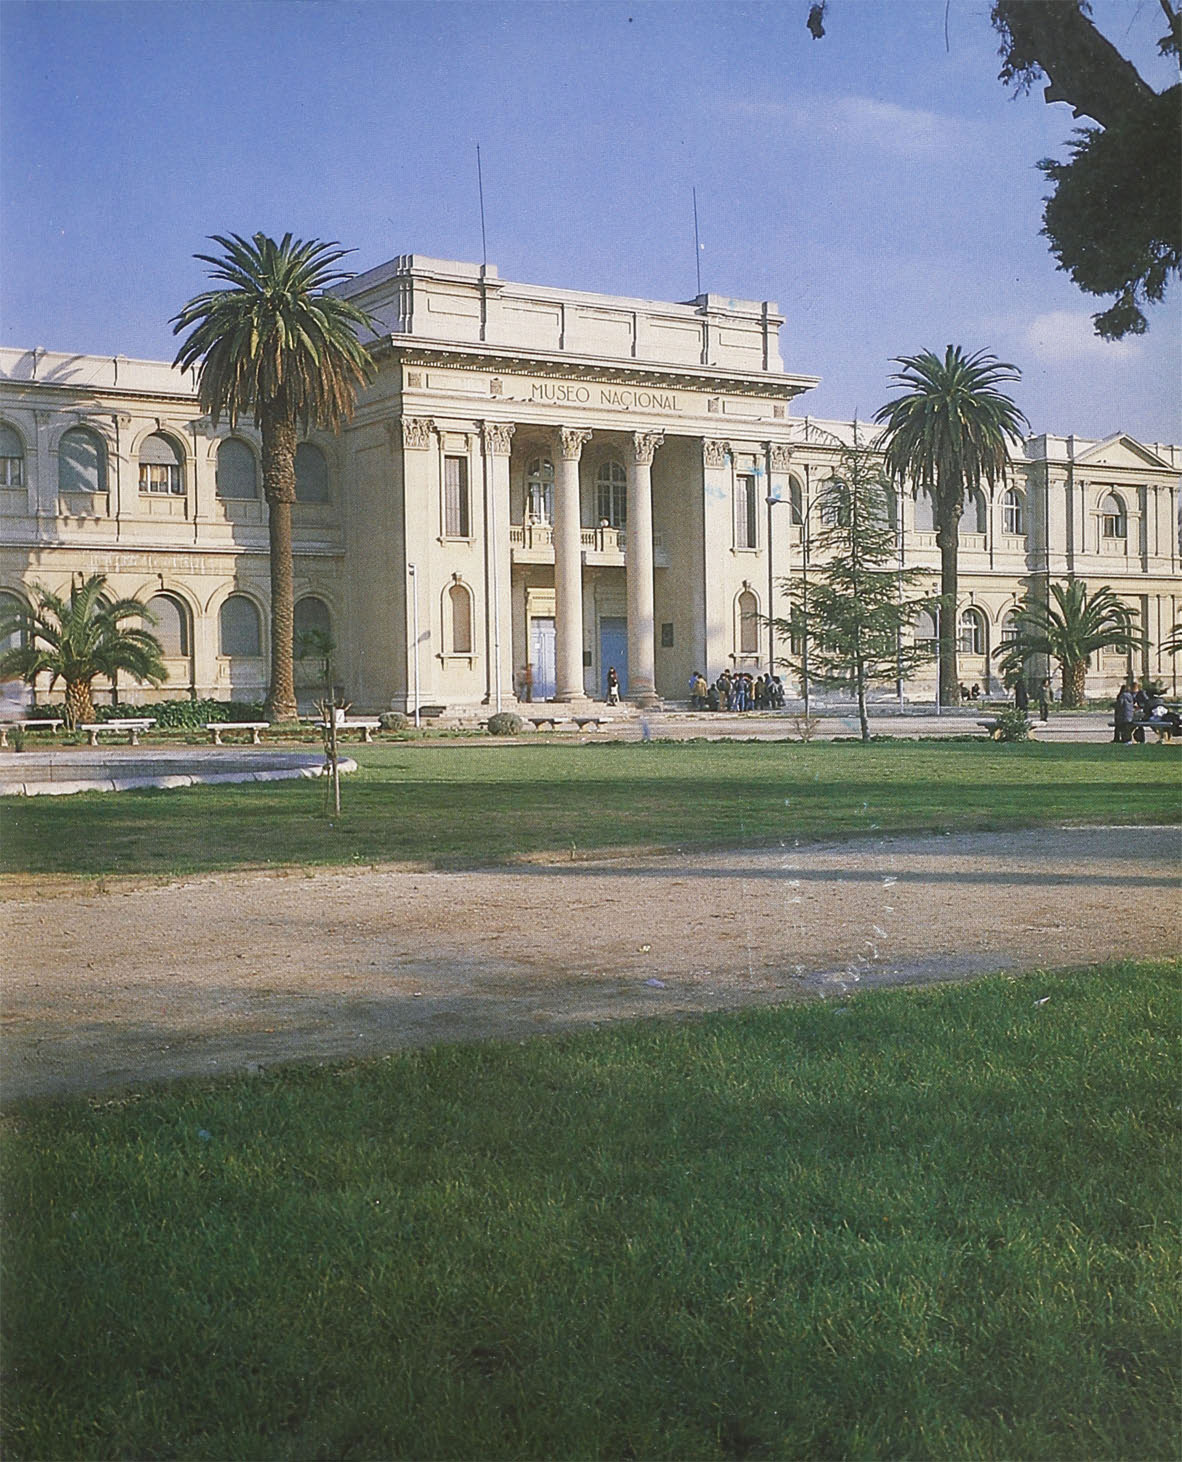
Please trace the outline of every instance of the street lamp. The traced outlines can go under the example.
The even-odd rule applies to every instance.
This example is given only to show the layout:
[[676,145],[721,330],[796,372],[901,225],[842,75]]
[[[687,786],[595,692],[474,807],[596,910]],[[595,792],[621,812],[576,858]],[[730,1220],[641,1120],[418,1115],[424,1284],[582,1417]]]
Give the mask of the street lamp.
[[407,564],[407,570],[411,587],[413,650],[412,671],[413,677],[414,725],[418,728],[421,724],[420,697],[420,638],[417,581],[417,573],[415,564]]

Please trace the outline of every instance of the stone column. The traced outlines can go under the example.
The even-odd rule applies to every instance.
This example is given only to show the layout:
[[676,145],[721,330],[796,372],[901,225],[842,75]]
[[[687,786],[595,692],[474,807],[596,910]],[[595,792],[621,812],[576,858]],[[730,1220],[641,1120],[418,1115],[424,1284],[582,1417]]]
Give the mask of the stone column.
[[559,457],[555,483],[553,536],[555,559],[554,573],[556,608],[556,701],[568,701],[584,698],[582,561],[579,468],[582,447],[592,434],[588,429],[561,428],[559,432]]
[[655,674],[654,568],[652,526],[651,467],[656,448],[663,442],[663,431],[632,433],[633,451],[627,466],[627,550],[626,557],[628,632],[628,698],[643,706],[656,705]]
[[481,424],[484,471],[484,530],[486,561],[486,662],[488,667],[486,703],[498,709],[504,702],[513,700],[513,643],[510,546],[509,542],[510,496],[509,476],[511,440],[515,430],[515,424],[485,421]]

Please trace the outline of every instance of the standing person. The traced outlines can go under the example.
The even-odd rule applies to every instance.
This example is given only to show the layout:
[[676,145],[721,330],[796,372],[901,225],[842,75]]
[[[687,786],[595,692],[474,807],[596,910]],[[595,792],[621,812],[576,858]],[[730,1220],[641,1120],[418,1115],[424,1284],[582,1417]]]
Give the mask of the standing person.
[[1049,705],[1052,698],[1052,685],[1049,677],[1045,677],[1040,681],[1039,692],[1039,713],[1041,721],[1046,722],[1049,717]]
[[1136,714],[1132,684],[1123,684],[1117,696],[1114,708],[1114,741],[1127,745],[1131,743],[1133,735],[1133,728]]
[[520,675],[521,693],[521,698],[524,703],[532,703],[532,664],[527,661],[523,667]]
[[1024,676],[1019,676],[1014,685],[1014,703],[1016,709],[1024,713],[1028,710],[1029,701],[1027,685]]
[[620,701],[620,690],[618,676],[614,666],[608,668],[607,681],[607,704],[612,705],[618,705]]

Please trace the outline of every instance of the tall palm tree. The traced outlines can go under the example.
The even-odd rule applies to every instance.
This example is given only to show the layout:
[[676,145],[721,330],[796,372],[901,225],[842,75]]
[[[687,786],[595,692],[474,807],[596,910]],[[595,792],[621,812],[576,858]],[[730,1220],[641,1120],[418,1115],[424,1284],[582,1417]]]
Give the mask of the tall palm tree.
[[1102,586],[1089,595],[1084,581],[1073,579],[1064,584],[1052,582],[1048,601],[1028,594],[1015,617],[1016,634],[994,653],[1000,655],[1003,674],[1022,674],[1027,660],[1038,655],[1058,661],[1062,677],[1062,706],[1069,709],[1083,706],[1086,674],[1093,656],[1104,648],[1133,652],[1144,647],[1144,638],[1138,633],[1130,610],[1108,586]]
[[979,491],[983,482],[991,487],[1004,476],[1008,459],[1007,438],[1020,436],[1029,423],[1014,401],[998,387],[1020,379],[1018,368],[983,351],[966,356],[961,347],[948,345],[943,360],[932,351],[894,359],[903,369],[890,379],[907,391],[879,409],[874,419],[886,427],[881,439],[887,470],[901,484],[906,480],[931,498],[941,565],[941,613],[939,617],[939,683],[941,705],[959,704],[959,685],[956,661],[959,524],[967,493]]
[[32,587],[33,603],[0,617],[0,640],[16,635],[20,642],[0,655],[0,677],[19,677],[32,686],[41,673],[50,674],[50,691],[60,678],[65,684],[65,720],[70,727],[95,720],[91,688],[95,678],[102,675],[113,681],[120,671],[155,687],[167,679],[160,642],[142,624],[155,622],[155,616],[135,597],[109,601],[106,596],[106,575],[95,574],[71,585],[68,601],[37,584]]
[[174,334],[191,328],[173,363],[180,367],[199,366],[199,402],[216,426],[223,412],[234,427],[240,414],[250,409],[262,437],[264,494],[268,505],[271,591],[271,670],[266,706],[271,721],[293,719],[297,713],[293,674],[294,615],[292,530],[297,432],[315,426],[335,430],[351,417],[358,388],[372,377],[373,363],[356,330],[374,327],[368,315],[355,304],[325,291],[351,275],[334,267],[347,252],[334,242],[294,240],[289,233],[278,243],[260,232],[247,241],[237,235],[210,236],[224,251],[224,256],[195,255],[213,268],[210,277],[230,285],[194,296],[173,320]]

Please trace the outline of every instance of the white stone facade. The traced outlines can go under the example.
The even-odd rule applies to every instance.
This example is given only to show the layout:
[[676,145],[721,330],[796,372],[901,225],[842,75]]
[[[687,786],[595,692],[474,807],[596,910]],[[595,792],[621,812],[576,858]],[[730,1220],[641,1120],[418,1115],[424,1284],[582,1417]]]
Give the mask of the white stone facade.
[[[491,267],[405,256],[358,277],[342,288],[380,322],[377,375],[340,435],[314,434],[301,454],[294,534],[297,623],[329,628],[338,646],[338,681],[358,710],[437,705],[471,711],[513,706],[529,681],[534,698],[602,699],[609,664],[617,664],[635,701],[682,700],[692,671],[763,670],[779,647],[753,614],[783,613],[780,581],[800,574],[812,504],[852,426],[811,420],[798,409],[816,378],[783,370],[776,305],[706,296],[680,305],[505,283]],[[168,695],[261,699],[267,679],[268,540],[257,435],[248,424],[211,426],[198,412],[193,379],[161,363],[0,349],[0,594],[24,595],[33,582],[63,590],[74,573],[105,572],[115,592],[154,600],[169,653]],[[961,681],[991,688],[1005,620],[1030,586],[1071,575],[1111,587],[1134,609],[1150,640],[1144,657],[1109,656],[1089,674],[1089,694],[1106,694],[1129,669],[1177,688],[1175,660],[1159,648],[1182,616],[1178,515],[1182,449],[1115,436],[1102,441],[1036,436],[1016,445],[1007,482],[965,511],[960,558]],[[903,496],[899,529],[905,562],[939,572],[927,503]],[[905,689],[912,701],[934,697],[935,668]],[[303,698],[310,697],[314,665],[297,672]]]

